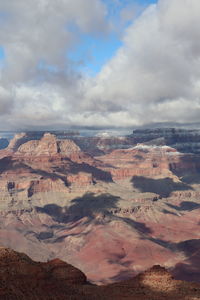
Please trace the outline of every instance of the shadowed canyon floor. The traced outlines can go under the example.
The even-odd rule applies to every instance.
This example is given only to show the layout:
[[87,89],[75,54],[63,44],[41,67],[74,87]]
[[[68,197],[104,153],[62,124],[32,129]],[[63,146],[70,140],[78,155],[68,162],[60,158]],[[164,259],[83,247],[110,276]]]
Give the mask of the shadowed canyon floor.
[[199,218],[200,208],[200,187],[199,158],[198,154],[186,153],[180,153],[174,148],[164,145],[148,145],[140,144],[127,149],[116,149],[100,155],[92,156],[84,151],[71,140],[57,138],[51,134],[46,134],[40,139],[34,140],[25,134],[19,134],[10,143],[7,148],[0,151],[0,242],[2,246],[11,248],[27,254],[33,259],[39,261],[47,261],[58,257],[83,271],[90,282],[98,284],[107,284],[130,278],[156,264],[166,267],[178,279],[200,281],[200,230],[200,222]]

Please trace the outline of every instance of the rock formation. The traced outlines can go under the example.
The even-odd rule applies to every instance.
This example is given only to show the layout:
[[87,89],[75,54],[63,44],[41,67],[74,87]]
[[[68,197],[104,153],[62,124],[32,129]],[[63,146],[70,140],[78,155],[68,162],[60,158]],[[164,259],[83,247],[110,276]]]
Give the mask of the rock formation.
[[160,266],[155,266],[144,273],[127,281],[122,281],[113,285],[101,286],[90,285],[87,281],[86,276],[78,269],[58,259],[55,259],[45,263],[36,262],[32,260],[26,255],[22,253],[18,253],[10,249],[0,248],[0,299],[14,300],[19,299],[24,300],[31,299],[44,300],[81,299],[86,300],[93,299],[98,300],[103,299],[107,300],[112,299],[135,299],[142,300],[153,299],[157,300],[166,299],[179,299],[183,300],[190,299],[199,299],[200,295],[200,285],[197,284],[174,280],[170,273]]
[[198,157],[191,154],[183,154],[176,151],[176,149],[166,146],[149,146],[140,144],[132,148],[116,150],[112,151],[111,153],[104,156],[100,156],[98,159],[102,161],[106,166],[105,170],[111,173],[114,180],[124,179],[128,177],[139,176],[144,176],[152,178],[156,176],[167,177],[174,177],[174,175],[179,174],[190,171],[194,173],[198,172],[199,164]]

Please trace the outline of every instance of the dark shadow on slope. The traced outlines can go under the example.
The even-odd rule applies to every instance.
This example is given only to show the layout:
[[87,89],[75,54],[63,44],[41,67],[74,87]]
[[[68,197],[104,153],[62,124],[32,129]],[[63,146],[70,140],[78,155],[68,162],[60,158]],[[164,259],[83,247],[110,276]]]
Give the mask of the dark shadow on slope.
[[199,183],[200,181],[200,172],[199,153],[198,155],[192,154],[185,154],[184,156],[180,156],[179,158],[179,162],[169,164],[170,170],[172,172],[182,180],[182,182],[186,183],[187,184],[192,184]]
[[11,171],[23,168],[27,170],[31,170],[31,168],[25,164],[17,161],[13,160],[11,156],[7,156],[9,157],[5,157],[1,159],[0,160],[0,173],[2,173],[6,171],[13,170]]
[[118,253],[111,253],[111,255],[112,259],[109,259],[108,262],[110,264],[116,264],[116,265],[128,268],[130,268],[130,269],[126,269],[127,271],[131,269],[132,267],[131,266],[133,265],[133,261],[131,260],[132,261],[128,260],[124,261],[122,260],[125,259],[127,254],[125,252],[120,254]]
[[[84,172],[91,174],[97,180],[99,180],[107,182],[111,182],[113,181],[110,172],[104,171],[95,167],[89,165],[85,163],[81,163],[83,164],[78,165],[78,170],[80,173],[80,169]],[[69,171],[73,172],[71,173],[76,173],[76,169],[73,169]]]
[[42,240],[47,240],[52,238],[53,236],[53,232],[51,231],[44,231],[40,232],[40,233],[36,235],[37,239]]
[[120,220],[126,223],[132,227],[132,228],[137,230],[138,231],[143,234],[151,234],[152,232],[151,228],[147,227],[145,223],[139,222],[136,221],[128,218],[120,217],[116,217]]
[[98,168],[85,163],[80,163],[80,164],[73,162],[68,158],[64,158],[62,159],[63,163],[62,166],[56,167],[52,167],[52,171],[53,172],[40,169],[35,169],[32,167],[22,162],[16,160],[12,160],[12,157],[7,157],[0,159],[0,173],[10,170],[24,169],[33,174],[36,174],[41,176],[45,178],[49,178],[53,180],[59,179],[63,181],[66,186],[69,186],[69,183],[67,182],[66,175],[69,174],[77,174],[80,172],[84,172],[92,175],[93,179],[98,181],[98,180],[106,182],[113,182],[110,172],[105,171]]
[[185,261],[182,262],[177,264],[176,265],[172,272],[175,278],[183,280],[200,282],[200,239],[191,239],[193,240],[189,240],[178,243],[177,246],[178,250],[184,253],[186,257]]
[[114,276],[110,278],[109,279],[115,282],[119,282],[120,281],[129,279],[135,276],[137,274],[134,271],[129,269],[130,270],[122,270],[118,272],[119,273]]
[[120,199],[119,197],[111,195],[112,194],[103,194],[95,196],[95,194],[93,193],[86,193],[83,197],[77,198],[71,201],[72,205],[69,207],[68,211],[69,215],[71,215],[76,216],[75,221],[79,220],[81,218],[85,217],[89,217],[90,219],[94,219],[96,218],[96,214],[109,215],[109,209],[117,208],[117,203]]
[[174,191],[187,190],[191,190],[192,188],[188,185],[184,183],[175,182],[170,178],[158,179],[154,179],[141,176],[134,176],[131,181],[132,181],[133,187],[139,189],[140,192],[144,193],[148,192],[157,194],[164,198],[169,197],[172,192]]
[[40,175],[44,178],[49,178],[54,181],[55,180],[59,179],[63,181],[65,185],[65,186],[69,186],[68,182],[67,181],[66,176],[64,176],[54,173],[52,173],[38,169],[32,169],[32,172],[31,173],[39,174]]
[[61,179],[67,187],[68,185],[68,183],[66,179],[66,175],[64,176],[54,173],[53,173],[38,169],[34,169],[28,165],[27,165],[24,163],[17,161],[11,159],[13,158],[9,157],[6,157],[0,160],[0,172],[2,173],[10,170],[15,171],[19,169],[23,169],[31,174],[37,174],[43,177],[44,178],[49,178],[53,180]]
[[5,157],[1,159],[0,160],[0,171],[2,174],[5,170],[9,169],[8,168],[11,164],[11,157]]
[[[66,169],[64,164],[60,167],[54,167],[55,171],[60,172],[64,174],[69,173],[73,174],[77,174],[80,172],[84,172],[90,174],[91,174],[94,179],[106,182],[113,182],[112,178],[111,173],[103,170],[97,167],[89,165],[90,164],[84,163],[77,163],[73,161],[70,165],[68,163],[68,168]],[[64,158],[63,161],[65,160],[69,162],[71,162],[68,158]]]
[[148,240],[153,242],[158,245],[170,250],[173,252],[177,252],[178,250],[176,243],[171,243],[173,242],[163,240],[158,238],[146,237],[147,240],[148,238]]
[[186,175],[181,178],[181,181],[187,184],[200,184],[200,175],[199,173],[195,173],[197,174]]
[[176,216],[177,216],[177,214],[168,210],[164,209],[161,211],[165,214],[170,214]]
[[190,211],[200,208],[200,204],[190,201],[184,201],[180,203],[180,206],[176,206],[169,203],[166,203],[169,207],[175,209],[179,211]]
[[109,209],[117,208],[116,205],[120,198],[109,194],[104,194],[96,196],[94,193],[86,193],[83,197],[77,198],[71,201],[72,205],[69,207],[61,207],[56,204],[49,204],[42,207],[38,207],[36,208],[38,212],[45,213],[51,216],[57,222],[67,223],[71,222],[75,222],[86,217],[88,218],[88,223],[96,219],[96,214],[109,215]]
[[[79,226],[78,222],[80,222],[80,225],[87,225],[92,224],[96,225],[105,224],[111,222],[112,220],[124,222],[138,232],[141,236],[152,233],[151,229],[145,225],[145,223],[138,222],[134,220],[117,216],[113,216],[112,212],[109,211],[117,208],[117,204],[120,198],[109,194],[96,195],[92,193],[86,193],[83,197],[77,198],[71,201],[71,207],[62,207],[56,204],[49,204],[42,207],[35,207],[38,212],[46,214],[52,217],[55,222],[60,223],[64,223],[68,231]],[[61,241],[62,237],[58,239]],[[69,235],[67,234],[65,237]]]

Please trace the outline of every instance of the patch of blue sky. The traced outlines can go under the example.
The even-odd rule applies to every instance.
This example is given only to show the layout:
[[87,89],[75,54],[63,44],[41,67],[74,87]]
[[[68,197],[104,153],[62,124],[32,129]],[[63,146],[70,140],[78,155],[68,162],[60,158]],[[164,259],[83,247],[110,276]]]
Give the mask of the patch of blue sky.
[[117,51],[122,45],[121,34],[126,27],[130,25],[133,20],[127,20],[122,22],[121,18],[121,14],[122,10],[130,7],[135,5],[140,8],[136,13],[135,16],[136,17],[140,14],[142,10],[149,5],[157,2],[157,0],[102,0],[107,8],[107,20],[113,23],[114,27],[113,32],[104,37],[100,36],[96,36],[87,34],[81,34],[75,26],[71,25],[66,26],[72,31],[75,32],[80,36],[81,42],[68,53],[68,57],[72,62],[73,67],[78,70],[84,72],[94,75],[98,73],[101,69],[103,65],[113,57]]
[[3,47],[1,45],[0,48],[0,67],[3,67],[5,59],[5,52]]
[[9,18],[9,14],[8,13],[4,11],[0,11],[0,26],[4,26],[5,22],[6,23]]
[[0,48],[0,60],[4,59],[5,58],[5,54],[4,49],[1,45]]
[[113,33],[106,37],[95,37],[87,34],[81,36],[81,41],[78,47],[72,50],[68,53],[68,57],[72,62],[73,66],[80,71],[86,72],[90,75],[94,75],[100,71],[102,67],[107,61],[111,59],[113,55],[116,51],[122,44],[117,35]]
[[48,64],[45,60],[41,59],[38,64],[37,68],[40,70],[47,70],[49,72],[54,73],[58,73],[59,71],[58,67],[54,65]]
[[157,3],[159,1],[157,0],[102,0],[105,4],[107,7],[108,13],[107,17],[110,18],[114,17],[118,17],[123,9],[128,8],[132,6],[139,6],[142,8],[144,8],[151,4]]

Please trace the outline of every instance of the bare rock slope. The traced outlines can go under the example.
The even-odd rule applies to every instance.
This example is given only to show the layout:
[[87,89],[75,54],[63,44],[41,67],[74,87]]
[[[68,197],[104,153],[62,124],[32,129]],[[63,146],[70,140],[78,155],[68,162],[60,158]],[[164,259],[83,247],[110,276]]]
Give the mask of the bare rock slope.
[[10,249],[4,248],[0,248],[0,299],[15,300],[41,300],[46,300],[55,299],[53,300],[76,299],[86,300],[93,299],[100,300],[118,299],[116,300],[129,299],[145,300],[150,299],[160,300],[165,299],[172,299],[191,300],[200,299],[200,285],[197,284],[174,280],[170,273],[160,266],[154,266],[149,270],[129,280],[105,286],[100,286],[90,285],[87,281],[86,277],[81,271],[66,263],[58,259],[53,260],[45,263],[36,262],[32,260],[25,254],[16,252]]

